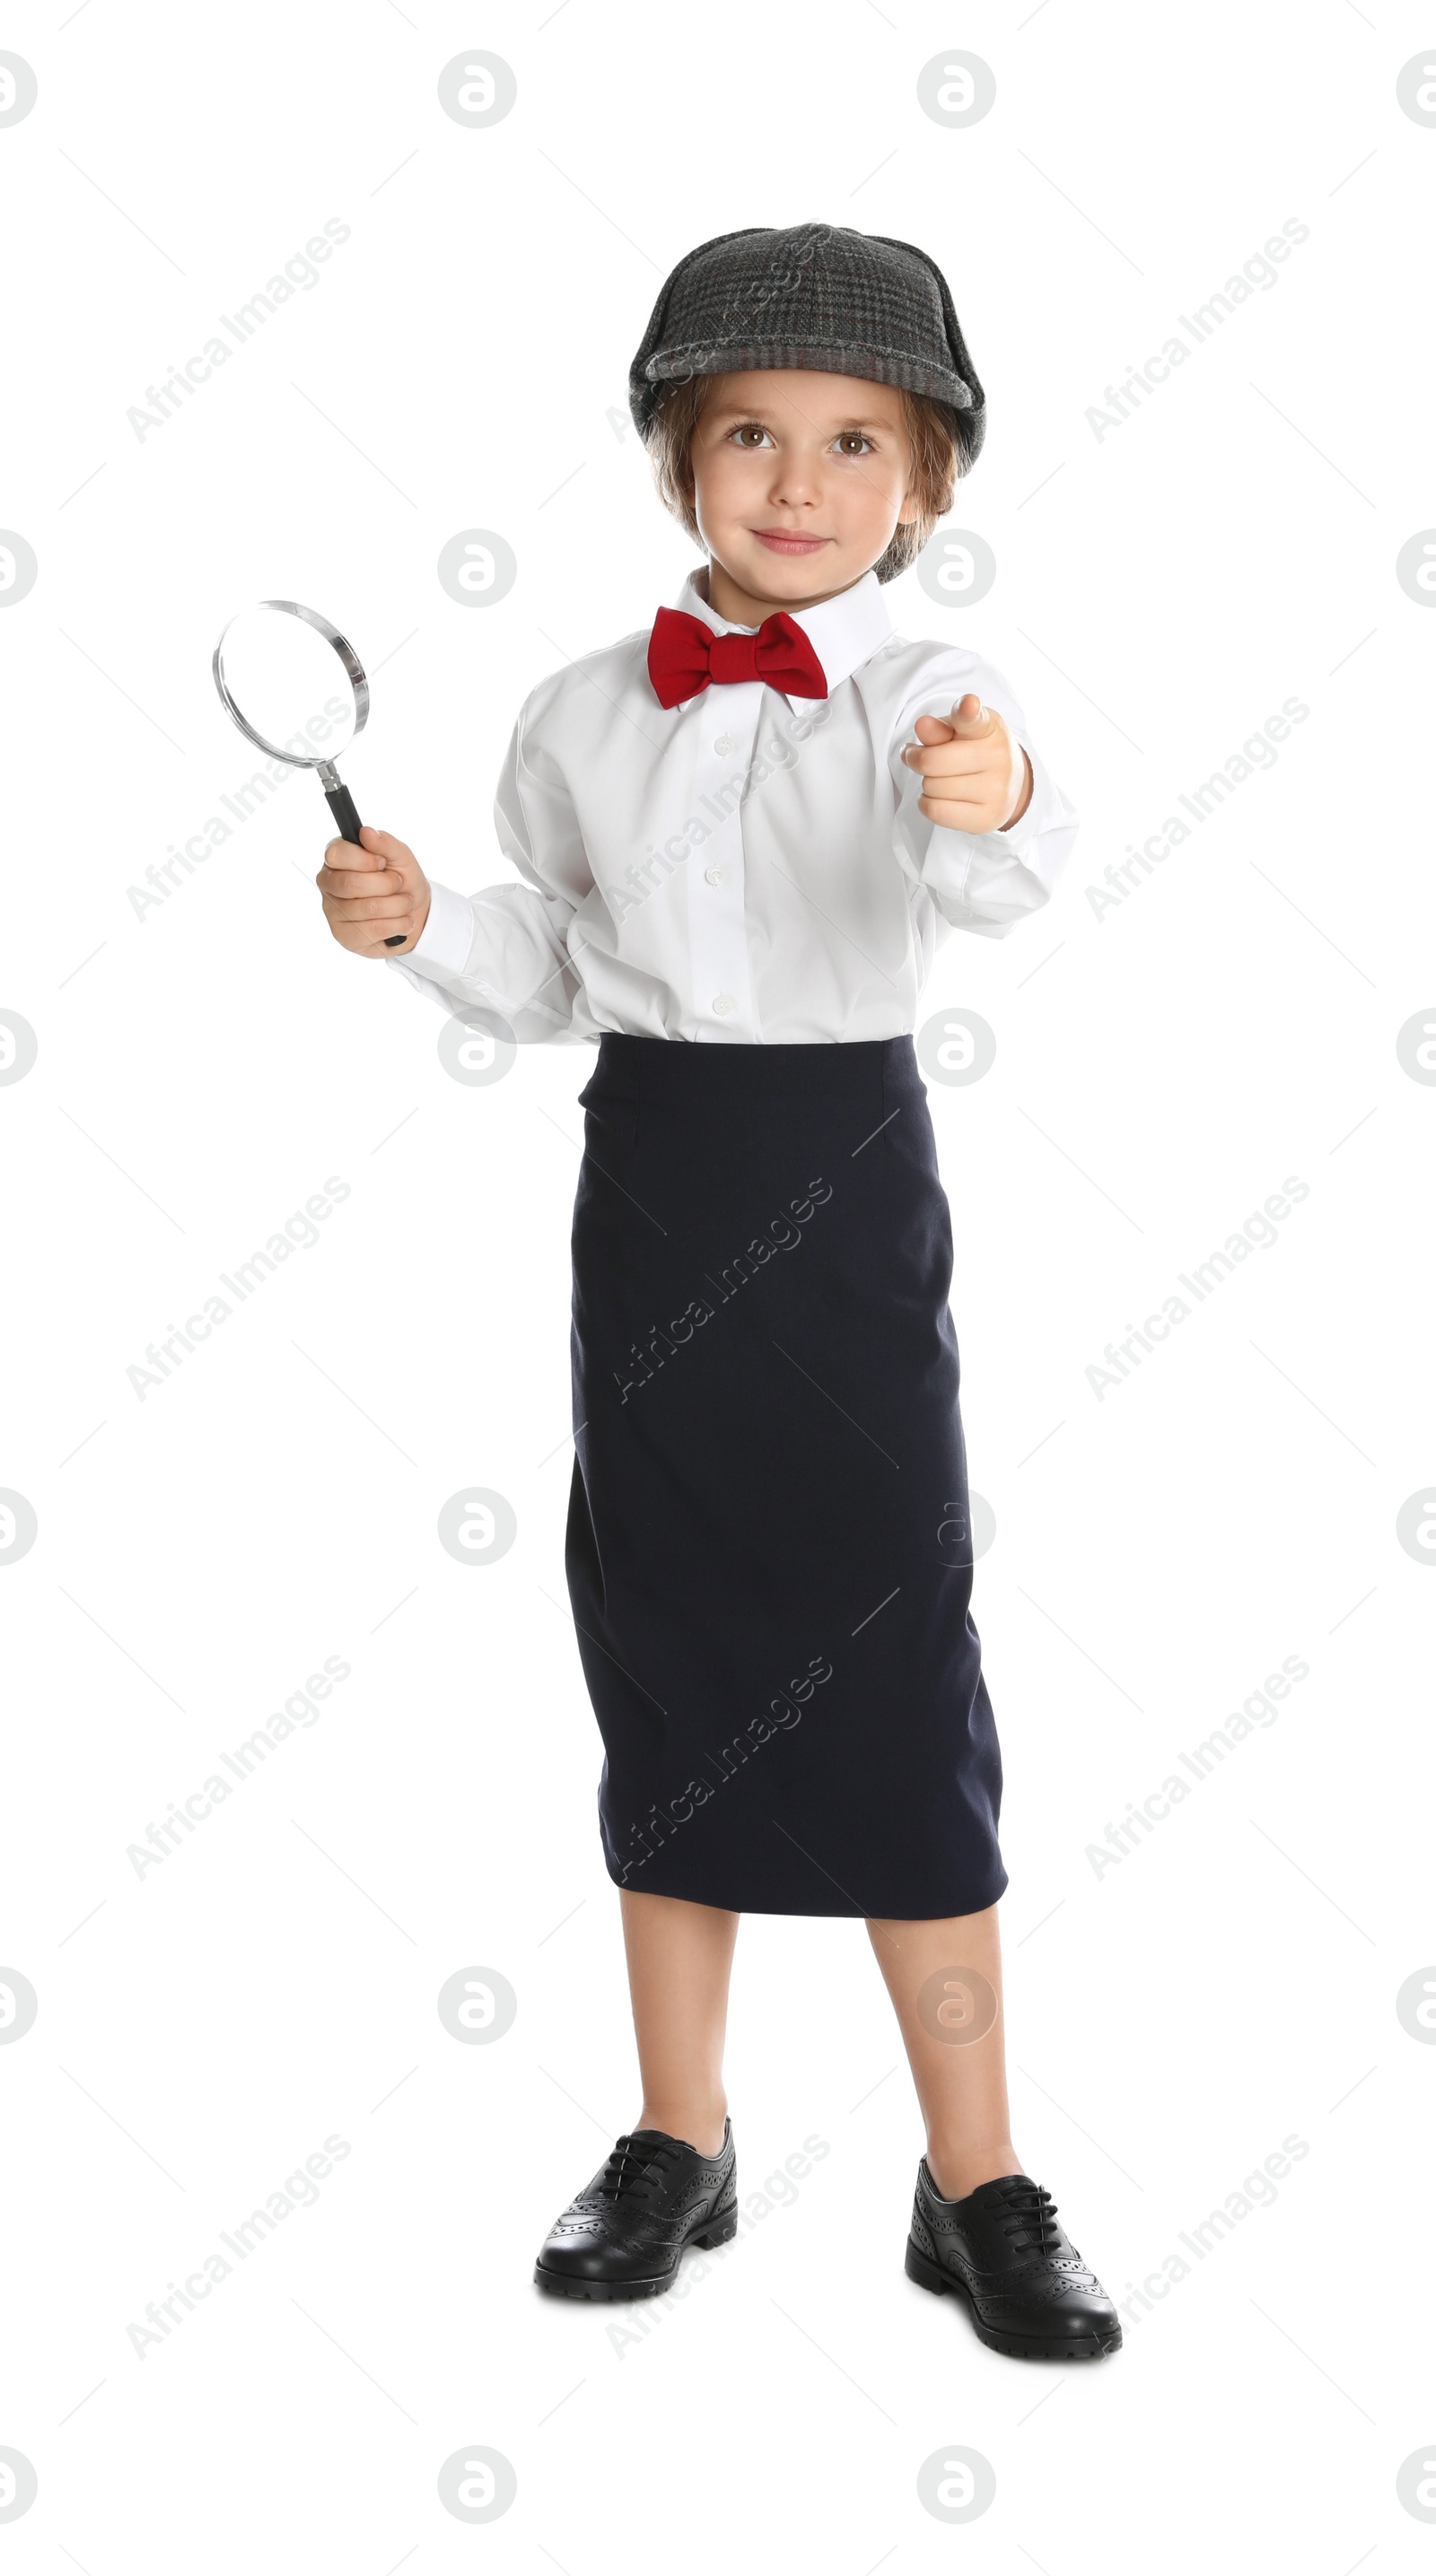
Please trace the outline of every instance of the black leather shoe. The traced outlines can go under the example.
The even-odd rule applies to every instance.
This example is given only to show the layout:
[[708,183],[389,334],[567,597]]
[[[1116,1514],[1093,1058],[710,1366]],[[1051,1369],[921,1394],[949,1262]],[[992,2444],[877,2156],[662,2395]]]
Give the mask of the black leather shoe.
[[1014,2175],[987,2181],[961,2200],[944,2200],[937,2192],[925,2157],[920,2163],[905,2267],[909,2277],[931,2291],[965,2294],[977,2335],[991,2348],[1014,2357],[1042,2359],[1095,2358],[1117,2350],[1124,2339],[1116,2310],[1093,2272],[1086,2267],[1057,2220],[1051,2194],[1026,2176]]
[[725,2120],[724,2141],[716,2156],[705,2157],[689,2144],[652,2128],[620,2136],[607,2162],[555,2223],[539,2255],[533,2279],[547,2292],[572,2298],[605,2301],[639,2299],[667,2290],[676,2278],[684,2246],[716,2247],[737,2235],[736,2158],[730,2121]]

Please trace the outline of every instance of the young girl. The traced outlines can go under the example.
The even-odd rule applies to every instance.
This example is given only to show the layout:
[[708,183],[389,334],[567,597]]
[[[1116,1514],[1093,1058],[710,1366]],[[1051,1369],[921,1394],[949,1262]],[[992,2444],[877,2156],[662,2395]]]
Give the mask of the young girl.
[[969,1605],[973,1569],[950,1291],[952,1234],[911,1033],[934,948],[952,927],[998,937],[1046,901],[1076,827],[1001,676],[962,647],[897,637],[881,588],[917,559],[982,445],[985,402],[943,277],[928,256],[898,241],[813,225],[737,232],[699,246],[665,282],[630,374],[630,401],[664,500],[708,558],[652,625],[540,682],[521,707],[496,799],[498,835],[522,882],[459,897],[384,831],[330,846],[318,880],[333,935],[353,953],[389,960],[431,999],[528,1040],[596,1040],[573,1230],[573,1473],[565,1561],[582,1662],[606,1753],[598,1799],[605,1861],[621,1902],[643,2095],[638,2121],[554,2226],[535,2267],[542,2289],[577,2299],[638,2299],[671,2286],[684,2249],[735,2235],[736,2161],[721,2073],[729,1968],[742,1911],[864,1917],[898,2017],[926,2124],[905,2268],[925,2288],[964,2294],[983,2342],[1017,2357],[1085,2359],[1120,2346],[1119,2319],[1010,2141],[998,1939],[1000,1754]]

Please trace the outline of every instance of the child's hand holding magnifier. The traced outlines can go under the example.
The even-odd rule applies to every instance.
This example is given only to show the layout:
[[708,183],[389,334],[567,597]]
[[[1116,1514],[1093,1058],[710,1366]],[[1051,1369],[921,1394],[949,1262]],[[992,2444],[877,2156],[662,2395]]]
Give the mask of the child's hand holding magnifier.
[[212,672],[221,702],[242,734],[275,762],[316,771],[337,830],[317,878],[331,932],[343,947],[362,956],[413,948],[428,917],[431,890],[411,851],[392,836],[361,824],[352,795],[338,773],[336,761],[367,724],[370,696],[368,678],[350,641],[323,615],[295,601],[266,600],[230,619],[213,653]]
[[430,886],[410,848],[390,834],[363,824],[358,845],[338,838],[326,845],[325,863],[316,876],[328,925],[339,944],[356,955],[381,957],[397,953],[396,939],[411,949],[423,931],[430,905]]
[[924,791],[919,800],[920,811],[936,824],[974,834],[1007,828],[1026,811],[1032,792],[1031,769],[1024,749],[1012,739],[1002,718],[971,691],[959,700],[948,719],[923,714],[914,721],[918,741],[904,746],[902,759],[923,776]]

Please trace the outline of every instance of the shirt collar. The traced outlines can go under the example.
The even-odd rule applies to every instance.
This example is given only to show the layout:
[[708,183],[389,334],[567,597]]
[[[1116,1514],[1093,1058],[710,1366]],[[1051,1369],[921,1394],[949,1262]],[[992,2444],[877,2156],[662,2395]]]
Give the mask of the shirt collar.
[[[809,638],[823,668],[830,694],[891,637],[893,630],[875,569],[870,568],[854,585],[812,608],[790,613]],[[720,616],[707,602],[708,568],[706,563],[690,573],[673,605],[680,611],[698,617],[717,634],[758,632],[755,627],[739,625]],[[794,709],[811,705],[813,701],[783,692]]]

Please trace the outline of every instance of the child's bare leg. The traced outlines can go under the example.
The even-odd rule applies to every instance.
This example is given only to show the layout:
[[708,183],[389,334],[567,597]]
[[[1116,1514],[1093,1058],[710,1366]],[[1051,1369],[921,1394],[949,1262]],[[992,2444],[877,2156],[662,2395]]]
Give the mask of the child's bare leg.
[[730,1970],[740,1917],[737,1913],[679,1899],[623,1889],[620,1894],[630,1990],[643,2088],[642,2108],[634,2128],[656,2128],[710,2156],[721,2148],[727,2107],[722,2071]]
[[927,2131],[927,2158],[936,2188],[944,2199],[963,2198],[985,2181],[1024,2171],[1011,2140],[1006,2085],[998,1912],[995,1904],[981,1913],[933,1921],[870,1919],[867,1927],[897,2013]]

